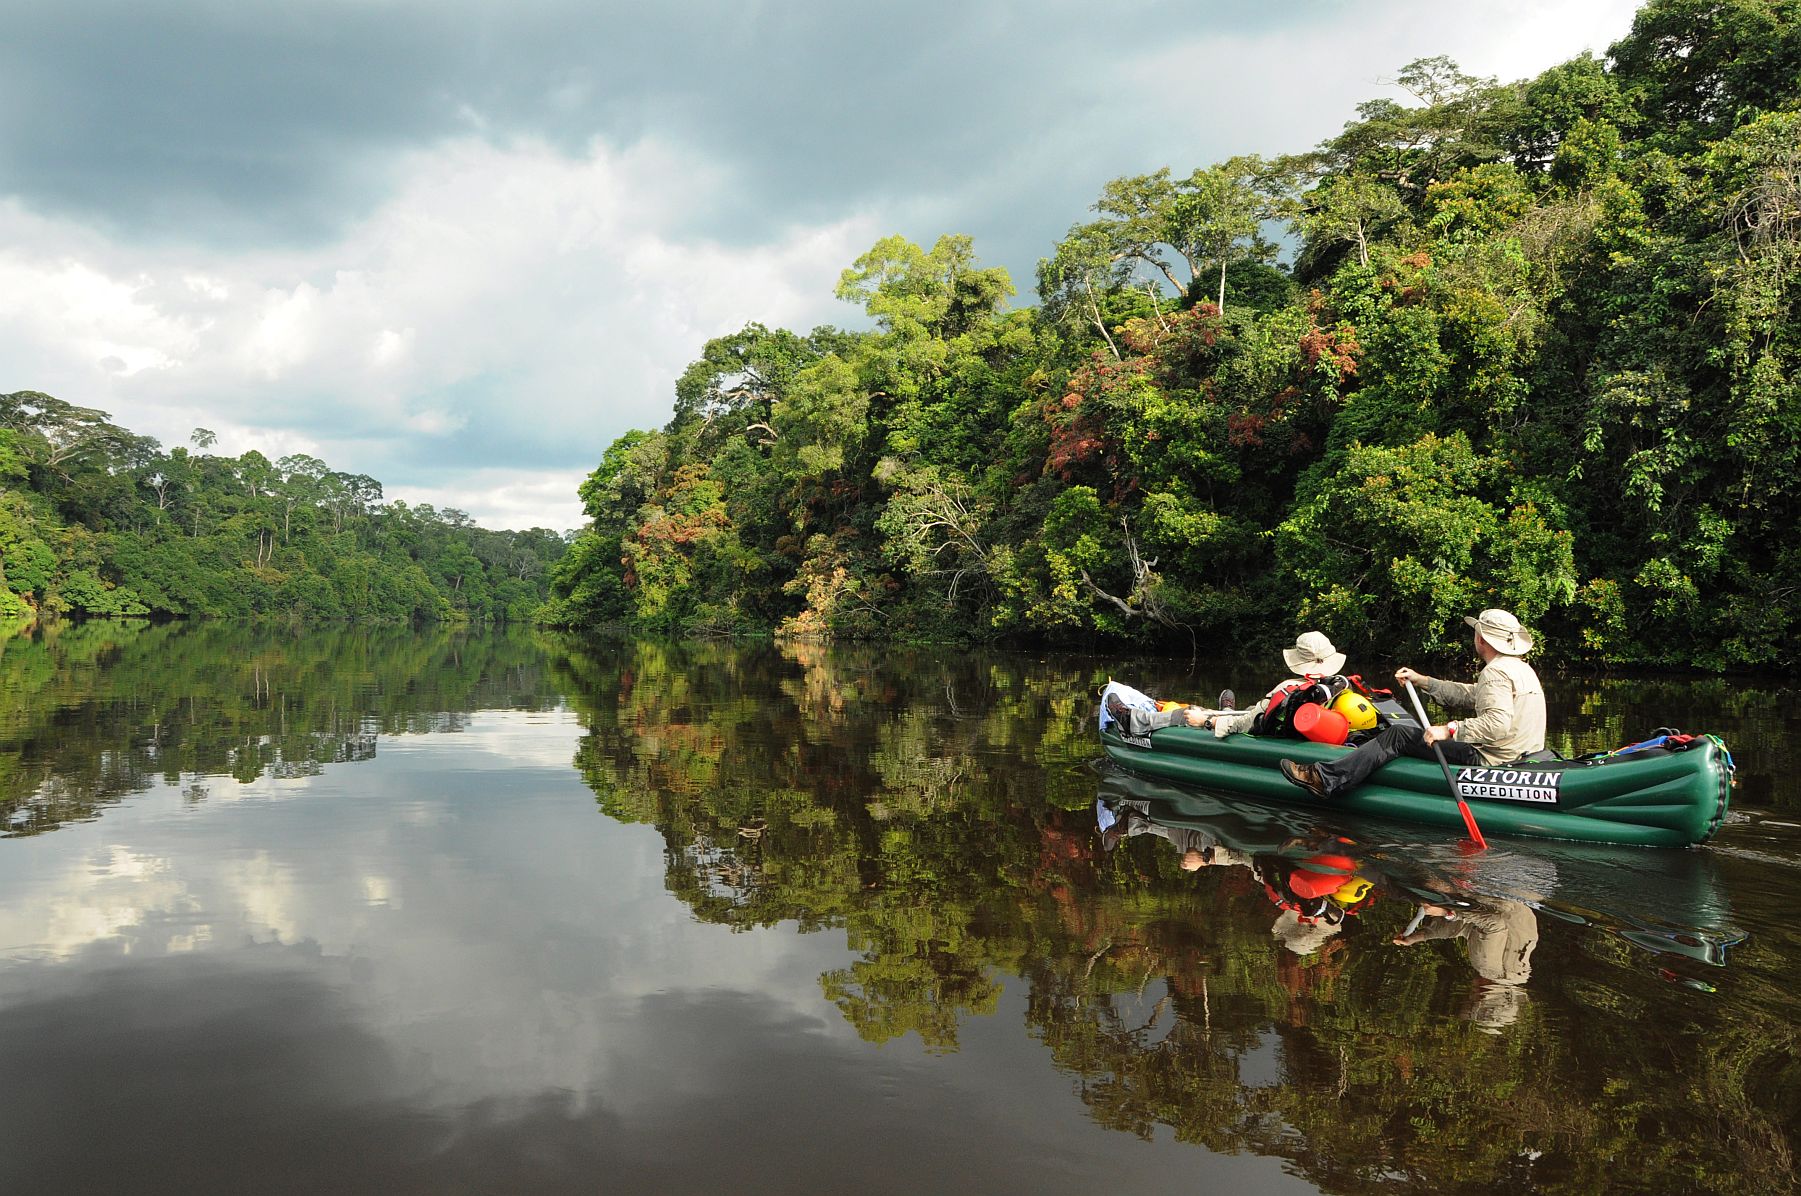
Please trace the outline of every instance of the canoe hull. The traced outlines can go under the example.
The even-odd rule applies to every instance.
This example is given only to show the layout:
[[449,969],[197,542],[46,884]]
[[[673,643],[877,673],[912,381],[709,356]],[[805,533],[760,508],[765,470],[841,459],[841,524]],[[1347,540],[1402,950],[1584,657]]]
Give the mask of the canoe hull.
[[[1484,834],[1520,835],[1576,841],[1666,847],[1705,843],[1723,822],[1728,806],[1730,774],[1719,746],[1708,741],[1680,752],[1646,752],[1601,763],[1560,762],[1495,769],[1452,767]],[[1318,804],[1316,800],[1287,781],[1277,766],[1282,758],[1324,763],[1348,750],[1299,740],[1236,735],[1217,740],[1210,732],[1178,726],[1156,731],[1147,739],[1129,740],[1110,729],[1100,734],[1107,753],[1119,764],[1138,773],[1189,785],[1286,803]],[[1332,799],[1333,810],[1421,823],[1462,831],[1463,821],[1436,762],[1404,757],[1386,764],[1353,792]]]

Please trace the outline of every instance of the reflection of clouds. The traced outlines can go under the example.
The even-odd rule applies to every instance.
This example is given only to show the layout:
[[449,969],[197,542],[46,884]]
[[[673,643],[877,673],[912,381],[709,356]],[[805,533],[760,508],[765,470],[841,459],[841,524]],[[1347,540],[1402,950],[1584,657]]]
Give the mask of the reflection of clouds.
[[224,892],[217,894],[209,907],[235,915],[230,919],[252,937],[259,939],[270,937],[279,942],[295,942],[304,937],[297,908],[296,886],[290,867],[273,859],[268,851],[258,851],[249,857],[229,862],[219,875]]
[[[0,968],[0,1119],[9,1149],[0,1152],[0,1191],[107,1191],[131,1187],[159,1191],[836,1191],[853,1182],[881,1191],[1149,1191],[1197,1160],[1194,1146],[1115,1133],[1096,1126],[1062,1083],[1043,1084],[1042,1046],[1014,1030],[1025,1014],[1021,997],[1004,1012],[1005,1034],[971,1033],[966,1053],[932,1059],[870,1050],[853,1038],[823,1036],[838,1019],[802,1015],[758,993],[671,989],[653,998],[610,1003],[592,1046],[606,1061],[578,1086],[448,1091],[433,1082],[440,1065],[371,1020],[356,961],[320,956],[304,947],[264,945],[184,959]],[[1223,1187],[1256,1192],[1314,1190],[1272,1158],[1206,1157],[1207,1178]],[[508,1063],[496,1041],[490,1057]]]
[[582,728],[569,712],[489,711],[474,715],[458,734],[385,737],[375,758],[313,776],[239,782],[217,776],[207,802],[185,803],[178,788],[159,786],[96,823],[67,826],[52,836],[6,841],[0,862],[0,978],[27,958],[59,960],[76,970],[92,965],[93,948],[143,961],[183,952],[228,961],[255,944],[297,946],[346,989],[364,1030],[379,1037],[419,1089],[443,1104],[561,1091],[618,1091],[621,1102],[634,1099],[629,1045],[645,1008],[676,993],[753,993],[836,1042],[856,1037],[818,993],[817,975],[846,962],[843,935],[741,932],[699,923],[664,887],[663,842],[652,828],[624,826],[604,817],[569,764]]
[[[566,709],[551,711],[488,710],[468,717],[468,722],[455,728],[462,741],[453,747],[458,752],[472,751],[486,758],[485,765],[518,766],[567,770],[573,757],[575,741],[585,730],[574,713]],[[441,756],[449,747],[441,735],[427,733],[381,737],[380,753]]]
[[364,900],[368,905],[389,905],[394,901],[392,883],[388,878],[380,876],[365,876],[362,881]]
[[[0,905],[0,950],[6,954],[66,959],[97,943],[120,940],[129,931],[142,926],[151,911],[177,913],[191,910],[192,897],[168,858],[140,852],[122,844],[108,843],[70,857],[43,879],[45,891],[35,899],[9,900]],[[169,941],[180,940],[173,950],[191,950],[208,936],[203,927],[169,935]]]
[[488,712],[483,714],[470,729],[472,737],[484,753],[505,764],[521,764],[567,771],[574,754],[575,742],[585,729],[572,711],[566,709],[553,712]]

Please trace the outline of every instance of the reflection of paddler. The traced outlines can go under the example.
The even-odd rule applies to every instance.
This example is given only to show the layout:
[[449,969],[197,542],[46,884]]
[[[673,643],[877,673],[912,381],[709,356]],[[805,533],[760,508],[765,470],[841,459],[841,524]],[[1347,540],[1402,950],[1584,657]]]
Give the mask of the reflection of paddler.
[[1538,943],[1539,933],[1535,911],[1521,901],[1501,899],[1484,899],[1483,905],[1459,910],[1432,904],[1421,906],[1428,919],[1417,931],[1394,938],[1396,944],[1406,946],[1433,939],[1463,938],[1470,965],[1484,980],[1503,985],[1525,985],[1531,974],[1531,957]]

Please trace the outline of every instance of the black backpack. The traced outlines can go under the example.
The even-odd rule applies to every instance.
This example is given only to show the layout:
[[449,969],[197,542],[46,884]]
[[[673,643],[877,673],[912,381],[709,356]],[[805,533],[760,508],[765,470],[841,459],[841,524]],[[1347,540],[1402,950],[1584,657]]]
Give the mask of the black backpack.
[[1293,727],[1294,712],[1303,704],[1313,702],[1327,706],[1351,685],[1342,675],[1326,678],[1296,678],[1283,683],[1274,691],[1265,710],[1255,718],[1250,729],[1250,734],[1268,737],[1301,737]]

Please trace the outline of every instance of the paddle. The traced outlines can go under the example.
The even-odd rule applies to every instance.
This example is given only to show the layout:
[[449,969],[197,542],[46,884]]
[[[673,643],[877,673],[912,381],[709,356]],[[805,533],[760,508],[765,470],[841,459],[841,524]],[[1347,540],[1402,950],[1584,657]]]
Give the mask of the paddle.
[[[1486,850],[1487,846],[1469,806],[1459,790],[1447,761],[1438,743],[1434,741],[1431,746],[1444,774],[1449,790],[1456,800],[1470,839],[1479,850]],[[1411,680],[1404,682],[1423,729],[1432,725],[1425,713],[1423,704]]]

